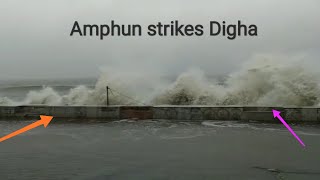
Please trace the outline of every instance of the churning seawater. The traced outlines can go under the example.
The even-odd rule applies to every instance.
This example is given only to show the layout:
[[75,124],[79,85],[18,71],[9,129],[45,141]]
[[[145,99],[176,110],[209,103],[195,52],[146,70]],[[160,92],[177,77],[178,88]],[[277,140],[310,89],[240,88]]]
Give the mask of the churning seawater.
[[51,83],[46,81],[40,82],[35,82],[31,85],[27,82],[22,82],[9,86],[4,84],[0,85],[0,105],[14,105],[35,104],[58,105],[105,105],[107,100],[106,86],[110,86],[110,103],[118,105],[139,105],[143,104],[152,105],[228,105],[255,105],[278,106],[318,106],[320,103],[320,76],[319,72],[312,71],[303,59],[279,59],[271,57],[259,57],[243,64],[241,68],[231,73],[220,76],[209,76],[210,72],[204,72],[198,69],[193,69],[174,77],[166,78],[161,78],[154,75],[141,73],[135,74],[128,72],[111,72],[101,73],[101,76],[96,80],[85,81],[77,80],[71,81],[61,80],[57,80]]
[[[108,123],[61,124],[52,122],[47,128],[39,127],[28,132],[8,140],[0,144],[0,179],[76,179],[90,179],[94,180],[115,179],[147,180],[152,179],[196,180],[207,179],[288,179],[301,179],[316,180],[320,178],[319,154],[320,146],[320,129],[317,125],[309,126],[292,126],[296,132],[306,144],[306,148],[302,148],[299,144],[283,126],[272,124],[247,124],[228,121],[206,121],[199,123],[145,120],[141,121],[122,120]],[[5,135],[30,123],[31,122],[0,121],[0,136]]]

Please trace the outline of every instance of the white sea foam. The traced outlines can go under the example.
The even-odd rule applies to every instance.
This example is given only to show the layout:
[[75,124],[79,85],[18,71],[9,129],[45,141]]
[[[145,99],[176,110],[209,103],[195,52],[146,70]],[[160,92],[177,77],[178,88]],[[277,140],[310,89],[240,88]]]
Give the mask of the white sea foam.
[[43,89],[36,91],[30,91],[22,102],[16,102],[6,97],[0,97],[0,105],[33,104],[60,105],[101,105],[106,104],[106,85],[110,86],[114,90],[110,92],[110,104],[139,104],[143,103],[153,105],[163,104],[182,105],[191,105],[195,104],[204,105],[275,105],[318,106],[320,102],[320,76],[310,71],[307,67],[303,58],[264,56],[258,56],[246,62],[240,70],[227,76],[223,82],[205,76],[205,73],[200,70],[191,70],[181,74],[174,82],[170,84],[159,81],[152,80],[152,78],[145,78],[141,81],[141,76],[110,75],[103,73],[93,88],[84,86],[80,86],[73,88],[66,94],[61,95],[51,87],[43,87]]
[[319,104],[320,91],[319,84],[320,80],[319,76],[304,67],[302,61],[295,60],[275,59],[271,57],[263,58],[259,58],[247,62],[241,70],[230,75],[226,80],[223,85],[216,83],[209,83],[208,79],[200,72],[193,71],[183,74],[169,87],[153,99],[154,104],[201,104],[208,105],[212,104],[219,105],[285,105],[310,106]]
[[225,127],[232,128],[248,128],[255,129],[255,127],[251,125],[242,123],[239,123],[235,121],[203,121],[201,124],[205,126],[221,128],[227,128]]
[[320,136],[320,133],[318,133],[306,132],[300,131],[295,132],[300,135],[311,136]]

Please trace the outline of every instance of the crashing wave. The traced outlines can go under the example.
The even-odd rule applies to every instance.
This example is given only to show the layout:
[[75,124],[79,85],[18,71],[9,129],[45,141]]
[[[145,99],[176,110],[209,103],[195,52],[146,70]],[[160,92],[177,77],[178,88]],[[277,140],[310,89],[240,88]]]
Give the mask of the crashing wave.
[[[21,104],[71,105],[105,105],[107,100],[106,89],[107,85],[118,91],[111,91],[109,98],[111,104],[118,104],[125,105],[142,103],[153,105],[167,104],[172,105],[193,105],[197,104],[202,105],[277,105],[314,106],[319,105],[320,91],[319,83],[320,81],[318,74],[313,73],[304,66],[301,60],[293,60],[282,57],[278,58],[267,56],[258,57],[245,63],[239,71],[231,74],[222,82],[211,78],[207,78],[203,72],[199,70],[191,70],[181,74],[172,84],[167,84],[163,82],[145,81],[138,83],[139,78],[135,81],[129,78],[133,77],[116,77],[108,76],[103,74],[98,80],[96,84],[93,88],[82,86],[71,88],[67,94],[61,95],[51,87],[45,87],[38,91],[30,91],[22,102],[15,102],[6,97],[0,98],[0,105]],[[141,87],[141,83],[149,84],[151,87],[142,90],[134,87],[136,83]],[[159,91],[159,84],[163,85]]]

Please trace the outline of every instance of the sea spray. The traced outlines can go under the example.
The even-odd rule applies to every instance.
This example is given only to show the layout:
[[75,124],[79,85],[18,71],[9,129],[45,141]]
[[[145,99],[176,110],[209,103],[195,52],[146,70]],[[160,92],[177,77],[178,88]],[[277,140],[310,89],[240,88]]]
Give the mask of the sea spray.
[[264,56],[262,57],[257,57],[247,62],[240,71],[234,73],[228,76],[222,86],[217,83],[209,84],[205,77],[198,77],[204,74],[199,74],[195,76],[194,72],[185,73],[178,77],[176,81],[167,89],[154,98],[152,102],[155,104],[192,104],[215,105],[284,105],[307,106],[319,105],[320,90],[319,85],[320,80],[319,76],[305,69],[301,60],[286,59],[286,57],[272,57]]
[[38,104],[55,105],[60,105],[61,103],[61,99],[62,99],[60,95],[50,87],[43,87],[43,89],[39,91],[30,91],[27,95],[26,99],[24,100],[23,104]]
[[127,105],[141,105],[142,103],[150,105],[160,105],[164,104],[173,105],[258,105],[284,106],[286,105],[305,106],[318,106],[320,102],[320,76],[310,71],[305,65],[305,61],[300,58],[281,56],[258,56],[246,62],[239,71],[229,74],[223,82],[217,80],[213,78],[206,77],[205,73],[198,69],[193,69],[181,74],[175,81],[170,84],[163,82],[159,79],[141,73],[145,78],[143,79],[139,76],[134,76],[123,73],[121,75],[114,73],[103,73],[97,81],[95,86],[91,88],[82,85],[71,89],[68,93],[61,94],[50,87],[44,87],[40,90],[36,91],[30,91],[22,102],[16,102],[6,97],[0,98],[0,105],[38,104],[55,105],[106,105],[106,86],[112,87],[109,96],[110,104]]
[[16,103],[10,99],[6,97],[0,97],[0,105],[16,105]]
[[218,91],[219,85],[214,84],[210,84],[206,77],[205,77],[203,72],[198,69],[193,69],[189,71],[180,75],[174,83],[170,85],[167,89],[165,89],[159,94],[154,97],[151,102],[153,104],[164,104],[183,105],[202,104],[206,104],[210,102],[215,102],[217,105],[218,101],[216,96],[220,93],[215,94],[211,92],[212,86],[216,86]]

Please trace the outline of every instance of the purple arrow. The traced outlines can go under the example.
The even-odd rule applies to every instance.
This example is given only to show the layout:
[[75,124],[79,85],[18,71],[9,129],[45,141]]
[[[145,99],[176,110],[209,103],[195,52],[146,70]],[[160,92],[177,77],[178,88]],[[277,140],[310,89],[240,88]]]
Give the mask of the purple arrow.
[[274,118],[278,118],[283,124],[290,132],[299,142],[304,148],[305,146],[305,144],[303,142],[295,133],[291,128],[285,121],[281,116],[280,113],[280,111],[274,110],[272,110]]

